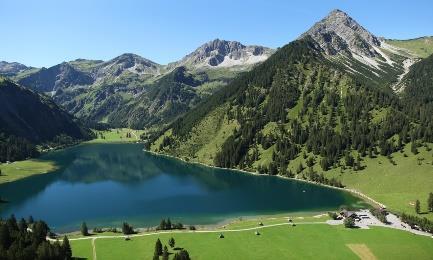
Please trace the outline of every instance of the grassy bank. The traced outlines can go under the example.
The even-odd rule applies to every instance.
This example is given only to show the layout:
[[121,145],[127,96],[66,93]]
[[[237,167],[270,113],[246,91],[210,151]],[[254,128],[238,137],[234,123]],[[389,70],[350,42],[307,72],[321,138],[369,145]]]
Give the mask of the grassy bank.
[[125,128],[120,128],[116,129],[112,129],[103,131],[95,130],[94,131],[97,137],[97,138],[89,141],[86,143],[109,143],[130,142],[136,142],[140,140],[140,135],[145,131],[143,130],[136,130]]
[[[106,238],[94,240],[95,250],[98,259],[152,259],[156,239],[160,238],[163,244],[168,245],[169,238],[174,237],[177,246],[187,249],[192,259],[267,259],[271,257],[275,259],[310,259],[314,258],[327,259],[359,259],[360,255],[370,257],[365,259],[430,259],[433,252],[433,238],[414,235],[408,232],[386,228],[374,227],[370,229],[346,229],[342,226],[332,226],[325,224],[299,224],[294,227],[288,225],[265,227],[259,230],[260,235],[256,235],[254,230],[227,232],[221,231],[226,238],[219,238],[219,231],[206,233],[188,232],[161,234],[154,234],[138,237],[133,237],[130,241],[126,241],[122,238]],[[93,259],[92,239],[71,241],[74,257]],[[176,250],[170,249],[171,254]]]
[[0,177],[0,184],[15,181],[27,177],[34,175],[48,173],[53,171],[57,169],[58,167],[55,162],[36,159],[29,159],[29,160],[13,162],[8,164],[4,163],[0,165],[1,174]]

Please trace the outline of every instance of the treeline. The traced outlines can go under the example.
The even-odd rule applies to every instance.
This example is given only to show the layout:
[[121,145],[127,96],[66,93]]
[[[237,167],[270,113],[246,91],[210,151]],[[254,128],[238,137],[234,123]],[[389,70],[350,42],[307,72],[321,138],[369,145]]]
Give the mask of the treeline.
[[[37,148],[35,144],[31,142],[24,138],[11,135],[7,136],[3,133],[0,133],[0,163],[10,161],[10,162],[28,159],[29,158],[37,157],[40,153]],[[74,138],[64,134],[56,135],[51,141],[49,141],[39,145],[42,150],[51,149],[59,149],[79,143],[82,140]]]
[[184,229],[184,228],[183,224],[179,222],[180,223],[172,223],[170,219],[171,218],[166,219],[168,220],[162,219],[159,225],[156,229],[159,230],[165,230],[180,229]]
[[12,135],[6,137],[6,135],[0,132],[0,162],[23,160],[28,158],[37,156],[39,154],[34,144],[30,143],[29,141],[24,138],[18,137]]
[[433,222],[424,217],[425,218],[421,218],[416,216],[408,215],[403,213],[401,216],[401,220],[409,225],[413,228],[422,230],[423,231],[428,232],[433,234]]
[[49,235],[50,230],[47,224],[42,221],[35,221],[30,217],[28,221],[21,219],[18,223],[14,216],[12,216],[5,220],[0,220],[0,259],[11,260],[20,259],[63,260],[67,260],[72,258],[72,251],[67,237],[64,238],[62,244],[57,241],[53,243],[46,240],[47,235]]

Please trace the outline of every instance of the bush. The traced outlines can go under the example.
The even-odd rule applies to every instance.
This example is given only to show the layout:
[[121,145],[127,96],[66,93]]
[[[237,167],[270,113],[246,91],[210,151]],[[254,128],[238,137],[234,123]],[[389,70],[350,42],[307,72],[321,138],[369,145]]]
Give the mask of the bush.
[[334,220],[336,220],[338,218],[338,214],[334,212],[328,212],[329,217],[333,219]]
[[349,217],[345,218],[344,222],[344,226],[347,228],[354,228],[355,226],[355,222],[353,218],[352,217]]

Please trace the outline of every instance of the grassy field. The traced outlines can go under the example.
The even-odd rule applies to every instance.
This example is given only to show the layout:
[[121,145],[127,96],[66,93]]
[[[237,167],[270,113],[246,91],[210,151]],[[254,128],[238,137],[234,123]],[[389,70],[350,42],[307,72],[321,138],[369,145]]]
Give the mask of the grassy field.
[[[130,241],[126,241],[122,238],[107,238],[94,240],[96,254],[97,258],[106,260],[115,259],[152,259],[156,239],[159,238],[163,244],[167,245],[170,237],[175,239],[177,247],[185,248],[189,253],[192,259],[270,259],[318,259],[359,259],[358,255],[368,256],[372,259],[430,259],[433,254],[433,238],[414,235],[408,232],[386,228],[374,227],[366,230],[362,229],[346,229],[342,226],[331,226],[327,224],[299,224],[294,227],[288,225],[265,227],[259,230],[260,235],[256,235],[254,230],[231,232],[222,232],[226,238],[219,238],[220,231],[206,233],[190,232],[163,234],[154,234],[138,237],[133,237]],[[93,259],[92,239],[71,241],[74,256],[87,259]],[[176,252],[170,248],[171,253]]]
[[[145,131],[143,130],[134,130],[126,128],[121,128],[117,129],[111,129],[106,131],[102,131],[94,130],[97,136],[97,138],[90,141],[87,143],[107,143],[128,142],[135,142],[140,140],[140,135]],[[130,137],[126,137],[129,132],[131,135]]]
[[[392,158],[395,163],[395,165],[390,162],[388,158],[382,157],[371,159],[366,157],[362,163],[366,168],[360,171],[355,172],[348,169],[341,174],[340,168],[334,169],[326,173],[326,176],[331,177],[333,176],[338,178],[349,188],[355,189],[386,205],[390,209],[399,212],[403,212],[415,214],[414,205],[415,201],[419,199],[421,203],[421,212],[427,212],[427,200],[429,192],[433,192],[433,156],[432,151],[427,151],[424,147],[419,149],[419,154],[415,155],[410,152],[409,146],[406,146],[404,153],[394,153]],[[419,215],[433,220],[433,213]],[[405,158],[404,154],[408,155]]]
[[403,48],[408,50],[412,53],[422,58],[424,58],[432,54],[433,52],[433,37],[421,37],[421,38],[406,40],[386,40],[387,43],[393,45],[397,47]]
[[4,163],[0,165],[1,174],[0,179],[0,184],[13,181],[27,177],[32,175],[49,173],[49,172],[53,171],[58,168],[54,162],[35,159],[29,159],[31,160],[19,161],[8,164]]

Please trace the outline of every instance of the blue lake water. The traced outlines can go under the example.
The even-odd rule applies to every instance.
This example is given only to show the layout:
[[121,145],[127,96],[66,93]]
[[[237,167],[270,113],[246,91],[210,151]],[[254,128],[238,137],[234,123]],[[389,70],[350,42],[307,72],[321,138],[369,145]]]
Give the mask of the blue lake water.
[[56,172],[31,177],[14,182],[0,185],[0,196],[7,199],[10,203],[0,204],[0,216],[4,218],[13,214],[18,218],[32,216],[36,219],[44,219],[53,230],[59,232],[77,230],[82,221],[86,221],[89,227],[102,227],[119,226],[124,220],[136,227],[144,227],[157,225],[161,219],[170,217],[173,222],[181,222],[185,224],[213,224],[230,218],[291,212],[314,212],[335,209],[343,205],[356,205],[362,203],[359,199],[346,192],[307,183],[270,176],[259,176],[230,170],[218,169],[187,163],[174,159],[150,154],[142,151],[142,144],[87,144],[43,155],[40,160],[53,160],[61,166]]

